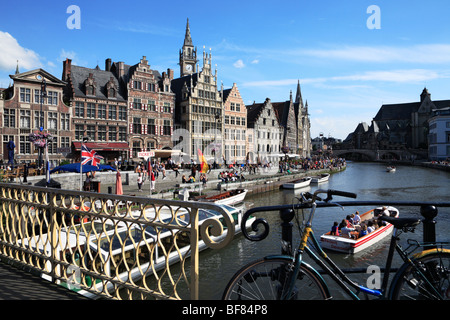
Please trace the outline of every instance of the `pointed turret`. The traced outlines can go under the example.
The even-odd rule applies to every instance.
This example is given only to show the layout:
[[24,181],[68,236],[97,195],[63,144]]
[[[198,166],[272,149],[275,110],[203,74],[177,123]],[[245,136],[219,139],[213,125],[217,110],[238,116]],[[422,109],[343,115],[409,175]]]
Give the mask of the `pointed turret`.
[[295,101],[295,103],[299,103],[301,106],[302,107],[303,107],[303,103],[301,91],[300,85],[300,81],[298,80],[296,96]]
[[190,31],[189,18],[187,19],[186,32],[184,42],[184,46],[193,46],[191,35]]

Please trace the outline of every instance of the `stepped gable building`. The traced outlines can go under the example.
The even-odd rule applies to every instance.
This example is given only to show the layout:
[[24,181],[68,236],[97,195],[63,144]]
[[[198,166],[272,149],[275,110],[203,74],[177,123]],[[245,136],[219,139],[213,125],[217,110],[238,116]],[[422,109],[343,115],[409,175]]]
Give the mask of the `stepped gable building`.
[[298,82],[295,101],[293,101],[292,92],[290,94],[290,100],[282,102],[272,102],[273,107],[279,124],[282,129],[282,132],[279,143],[281,147],[280,151],[286,154],[297,155],[302,157],[306,157],[310,155],[311,148],[310,129],[310,123],[307,106],[304,107],[300,87],[300,83]]
[[396,104],[383,104],[373,119],[370,126],[364,122],[359,124],[353,133],[352,133],[344,140],[343,147],[348,148],[379,150],[428,150],[429,126],[428,120],[433,116],[433,111],[443,109],[450,106],[450,100],[433,101],[430,94],[425,87],[420,96],[420,101],[416,102]]
[[260,163],[277,162],[279,159],[281,150],[281,146],[284,128],[279,124],[275,109],[272,104],[269,98],[267,98],[264,103],[255,103],[246,106],[247,110],[247,124],[248,128],[253,130],[255,136],[254,138],[253,155],[251,152],[248,157],[251,163]]
[[180,78],[173,79],[171,85],[176,97],[175,108],[175,120],[174,149],[181,150],[187,155],[182,158],[185,163],[197,159],[197,150],[201,149],[204,154],[209,155],[223,155],[223,144],[222,137],[224,120],[223,103],[217,84],[217,68],[213,73],[212,66],[212,54],[203,52],[203,65],[202,70],[199,70],[197,55],[197,50],[193,45],[190,32],[189,19],[187,22],[184,42],[181,50],[179,59],[180,71]]
[[296,154],[297,150],[298,142],[298,129],[292,96],[291,92],[290,100],[283,102],[276,102],[272,103],[278,122],[282,129],[282,133],[280,139],[281,152],[288,154]]
[[128,155],[127,126],[127,105],[126,90],[115,75],[109,68],[108,62],[104,71],[97,66],[96,68],[89,68],[72,65],[71,59],[66,59],[63,63],[63,71],[62,78],[67,84],[65,88],[65,96],[66,102],[72,106],[73,113],[72,124],[75,134],[72,144],[73,152],[77,159],[81,154],[81,144],[84,138],[88,138],[87,146],[96,151],[105,158],[105,161],[110,162],[121,156],[125,159]]
[[298,81],[295,101],[294,102],[294,110],[296,118],[297,130],[297,154],[304,158],[309,157],[311,153],[312,149],[311,137],[310,130],[311,125],[308,110],[308,101],[304,106],[300,85],[300,81]]
[[175,95],[171,89],[171,81],[174,75],[173,70],[169,69],[161,75],[158,71],[152,70],[145,55],[138,64],[132,66],[119,62],[115,63],[111,65],[110,59],[106,60],[107,69],[110,69],[120,81],[126,92],[128,123],[128,140],[130,151],[130,158],[135,158],[137,161],[138,152],[152,150],[157,152],[156,156],[166,157],[170,156],[170,152],[165,153],[160,150],[171,150],[173,145],[171,137],[173,132],[173,118],[175,103]]
[[247,158],[247,147],[249,140],[253,142],[253,137],[248,135],[247,126],[247,109],[235,82],[232,88],[224,90],[222,88],[222,92],[224,115],[224,153],[227,163],[245,163]]
[[[68,148],[73,137],[71,120],[72,108],[63,102],[63,90],[66,83],[41,68],[21,73],[17,66],[15,75],[9,75],[14,82],[9,88],[0,90],[0,131],[2,138],[2,146],[1,150],[2,160],[4,164],[8,162],[8,155],[7,144],[11,139],[15,144],[15,161],[19,163],[38,163],[38,150],[29,139],[30,133],[38,132],[42,126],[44,132],[48,132],[52,135],[53,139],[48,145],[49,160],[52,166],[56,165],[66,157],[57,148]],[[41,89],[45,94],[41,96]]]

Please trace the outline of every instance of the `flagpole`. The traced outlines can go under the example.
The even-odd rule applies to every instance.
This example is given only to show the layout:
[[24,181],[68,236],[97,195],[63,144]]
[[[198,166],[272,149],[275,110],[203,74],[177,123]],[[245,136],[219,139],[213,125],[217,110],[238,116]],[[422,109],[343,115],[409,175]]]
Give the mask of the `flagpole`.
[[81,144],[80,157],[80,191],[83,191],[82,184],[83,186],[82,179],[83,179],[82,176],[83,172],[82,167],[83,155],[82,157],[83,151],[83,147],[85,142],[87,142],[88,138],[84,136]]

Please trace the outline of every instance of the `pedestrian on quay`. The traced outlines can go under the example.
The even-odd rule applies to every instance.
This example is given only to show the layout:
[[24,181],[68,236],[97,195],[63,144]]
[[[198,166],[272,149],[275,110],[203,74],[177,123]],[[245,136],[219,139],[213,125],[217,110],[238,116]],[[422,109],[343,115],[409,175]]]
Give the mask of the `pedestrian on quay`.
[[196,164],[194,162],[192,165],[191,172],[191,176],[194,177],[195,180],[196,174],[196,170],[197,172],[196,168]]
[[150,180],[151,186],[151,191],[152,193],[155,189],[155,185],[156,183],[155,175],[152,169],[151,172]]
[[142,192],[142,188],[143,180],[141,173],[139,171],[137,180],[138,190],[140,192]]

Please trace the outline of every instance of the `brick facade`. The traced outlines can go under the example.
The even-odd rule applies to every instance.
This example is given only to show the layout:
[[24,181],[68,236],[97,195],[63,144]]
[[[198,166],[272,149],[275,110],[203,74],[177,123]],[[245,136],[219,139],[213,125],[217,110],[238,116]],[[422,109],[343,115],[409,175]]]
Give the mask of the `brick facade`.
[[[37,163],[39,155],[38,150],[29,140],[29,133],[38,132],[41,125],[44,132],[48,132],[53,136],[53,140],[48,146],[49,160],[53,166],[65,159],[64,155],[58,152],[58,148],[69,147],[73,137],[72,122],[72,108],[63,102],[63,90],[65,83],[41,68],[19,74],[18,69],[15,74],[10,76],[13,81],[13,86],[3,90],[1,94],[0,112],[1,124],[0,133],[2,137],[2,146],[1,151],[3,164],[9,161],[6,145],[11,138],[16,145],[15,156],[16,163]],[[47,97],[42,98],[42,114],[40,117],[41,105],[41,90],[44,80]]]
[[137,152],[159,149],[172,149],[173,118],[175,103],[175,95],[171,90],[171,81],[174,75],[173,70],[169,69],[165,72],[161,76],[158,71],[152,70],[145,56],[134,66],[128,68],[128,75],[126,84],[127,88],[128,106],[128,127],[129,136],[128,140],[130,145],[131,157],[137,157]]

